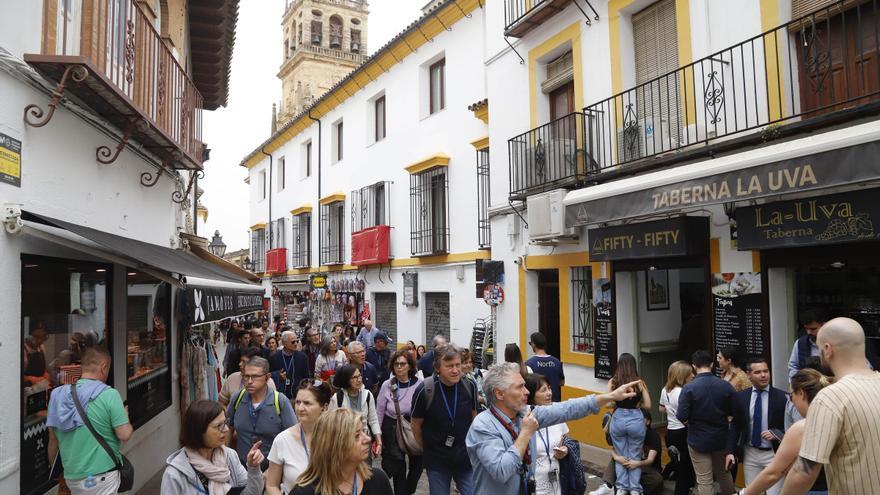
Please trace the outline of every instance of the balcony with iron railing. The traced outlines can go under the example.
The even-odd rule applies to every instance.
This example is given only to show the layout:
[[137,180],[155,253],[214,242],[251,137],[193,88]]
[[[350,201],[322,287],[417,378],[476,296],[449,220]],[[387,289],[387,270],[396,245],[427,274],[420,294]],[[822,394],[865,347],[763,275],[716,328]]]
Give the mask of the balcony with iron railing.
[[95,154],[101,163],[113,163],[129,141],[136,141],[146,150],[156,155],[168,168],[201,170],[206,148],[201,140],[202,96],[184,68],[177,60],[151,22],[134,0],[44,0],[40,54],[25,54],[24,60],[57,86],[46,109],[35,103],[25,108],[25,121],[33,127],[42,127],[48,123],[62,98],[70,98],[106,120],[119,129],[120,139],[115,148],[100,146]]
[[837,2],[586,107],[582,113],[586,132],[586,152],[592,165],[586,172],[588,182],[598,182],[623,174],[628,174],[757,144],[789,134],[812,131],[877,113],[880,88],[878,2],[845,0]]
[[590,11],[589,15],[575,0],[504,0],[504,35],[518,38],[522,37],[545,22],[558,13],[563,11],[570,4],[574,4],[586,18],[586,24],[590,25],[593,20],[599,20],[598,14],[589,1],[584,2]]

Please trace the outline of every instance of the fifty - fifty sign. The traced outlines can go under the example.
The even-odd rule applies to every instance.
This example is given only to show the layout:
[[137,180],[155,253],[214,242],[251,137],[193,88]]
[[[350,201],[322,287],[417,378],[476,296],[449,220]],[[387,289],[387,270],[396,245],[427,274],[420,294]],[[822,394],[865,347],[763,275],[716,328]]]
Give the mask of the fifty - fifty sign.
[[845,193],[764,204],[759,206],[737,208],[736,214],[739,250],[747,250],[875,240],[880,239],[880,223],[875,229],[874,220],[880,221],[880,189],[869,189]]
[[872,142],[854,146],[728,172],[701,178],[566,206],[566,225],[570,227],[586,225],[715,204],[739,201],[795,192],[825,188],[880,178],[880,142]]
[[694,255],[703,255],[708,251],[709,235],[708,217],[679,217],[671,219],[592,229],[588,231],[590,261],[606,261]]

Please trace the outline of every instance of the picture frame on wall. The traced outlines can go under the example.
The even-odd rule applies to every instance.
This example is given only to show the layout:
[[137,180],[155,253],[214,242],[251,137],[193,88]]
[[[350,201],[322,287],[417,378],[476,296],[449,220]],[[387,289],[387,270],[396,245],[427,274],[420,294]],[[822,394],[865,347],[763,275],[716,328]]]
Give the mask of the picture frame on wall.
[[646,291],[647,311],[669,310],[670,306],[669,299],[669,289],[668,270],[662,269],[646,270]]

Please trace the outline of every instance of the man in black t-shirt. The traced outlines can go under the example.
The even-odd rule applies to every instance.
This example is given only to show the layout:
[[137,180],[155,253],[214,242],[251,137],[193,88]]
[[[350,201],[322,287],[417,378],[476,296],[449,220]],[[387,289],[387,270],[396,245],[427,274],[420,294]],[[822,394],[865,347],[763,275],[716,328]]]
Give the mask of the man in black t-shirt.
[[416,439],[424,447],[423,462],[428,476],[430,495],[449,495],[451,482],[454,478],[460,495],[473,495],[473,470],[466,452],[465,439],[477,410],[476,389],[472,380],[462,380],[461,359],[461,349],[453,344],[441,345],[434,350],[434,374],[417,387],[414,393],[412,412],[412,426]]
[[605,471],[602,478],[606,485],[590,493],[592,495],[611,494],[616,481],[615,462],[620,463],[631,469],[637,467],[641,468],[641,474],[640,483],[646,495],[659,495],[663,489],[663,481],[661,459],[661,440],[659,435],[651,426],[650,412],[646,409],[642,409],[646,426],[646,434],[643,447],[641,460],[628,460],[612,450],[612,459]]

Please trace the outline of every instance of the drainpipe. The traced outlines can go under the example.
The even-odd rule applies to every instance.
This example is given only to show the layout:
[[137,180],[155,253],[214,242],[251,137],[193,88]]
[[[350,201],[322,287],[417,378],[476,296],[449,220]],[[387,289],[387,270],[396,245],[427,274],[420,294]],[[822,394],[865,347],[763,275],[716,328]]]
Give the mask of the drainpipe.
[[318,123],[318,140],[317,163],[317,191],[318,197],[317,201],[318,223],[318,265],[320,268],[321,262],[320,258],[322,246],[322,238],[320,226],[320,203],[322,191],[321,175],[322,167],[321,153],[322,145],[322,123],[320,119],[317,119],[311,116],[311,110],[309,110],[307,115],[309,119]]
[[[268,171],[268,192],[267,196],[269,201],[268,208],[268,222],[269,236],[268,238],[269,242],[268,249],[272,249],[273,232],[272,209],[272,186],[273,164],[273,156],[269,153],[265,152],[264,148],[259,149],[262,154],[269,157],[270,161]],[[267,267],[263,266],[264,270]]]

